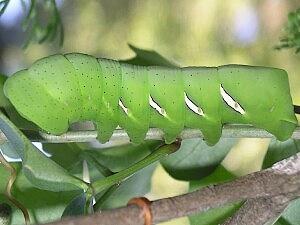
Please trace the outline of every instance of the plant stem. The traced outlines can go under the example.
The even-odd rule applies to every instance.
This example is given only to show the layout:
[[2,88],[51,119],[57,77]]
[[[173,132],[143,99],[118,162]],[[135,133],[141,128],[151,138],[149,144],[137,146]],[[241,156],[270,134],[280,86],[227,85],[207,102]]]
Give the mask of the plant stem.
[[[300,196],[300,153],[275,164],[270,168],[265,170],[253,173],[236,179],[230,182],[205,187],[193,192],[178,196],[152,201],[150,206],[154,225],[172,219],[190,215],[201,212],[205,212],[210,209],[219,207],[226,204],[249,199],[272,198],[282,198],[279,196],[284,196],[291,199],[295,199]],[[143,212],[141,208],[136,206],[129,206],[102,211],[89,216],[82,217],[70,218],[47,224],[48,225],[98,225],[100,220],[102,225],[143,225],[145,221],[141,215]],[[255,223],[257,219],[261,221],[260,212],[255,212],[257,217],[251,217],[251,221],[246,221],[237,224],[253,224],[257,225],[263,223]]]
[[83,159],[84,157],[87,161],[89,163],[95,167],[102,175],[106,177],[110,176],[114,174],[111,170],[101,164],[96,160],[94,156],[85,151],[85,152],[81,153],[83,154]]
[[120,185],[120,183],[117,183],[113,185],[107,189],[107,191],[96,200],[96,204],[94,206],[94,210],[97,211],[101,209],[101,207],[106,200],[117,190]]
[[30,224],[30,220],[29,213],[25,206],[21,204],[18,200],[16,200],[12,194],[12,188],[17,176],[17,172],[15,168],[9,164],[0,152],[0,164],[2,164],[7,171],[10,172],[10,176],[7,182],[6,188],[6,192],[5,194],[6,196],[9,200],[12,203],[18,208],[22,211],[26,225],[28,225]]
[[137,163],[133,165],[128,168],[121,171],[115,174],[100,180],[94,181],[91,185],[95,194],[99,193],[109,187],[117,183],[134,174],[134,173],[158,160],[179,149],[180,145],[178,141],[169,145],[164,145],[160,147],[152,153]]

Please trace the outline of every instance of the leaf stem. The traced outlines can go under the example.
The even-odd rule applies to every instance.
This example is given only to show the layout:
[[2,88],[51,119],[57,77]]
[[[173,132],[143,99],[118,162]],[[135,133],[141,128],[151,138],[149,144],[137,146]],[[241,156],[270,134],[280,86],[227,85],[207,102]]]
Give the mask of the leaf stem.
[[[96,201],[96,204],[94,206],[94,211],[96,211],[100,210],[104,202],[117,190],[121,183],[119,183],[119,182],[115,184],[108,188],[104,194],[99,197]],[[96,197],[97,199],[97,196]]]
[[11,192],[15,181],[17,176],[17,172],[16,169],[7,162],[1,153],[0,154],[0,163],[4,166],[6,170],[10,172],[11,174],[7,183],[6,189],[6,193],[5,194],[10,201],[18,208],[22,211],[25,220],[25,224],[28,225],[30,224],[30,219],[28,211],[25,206],[24,206],[18,201],[14,198]]
[[88,153],[89,152],[83,151],[82,156],[83,154],[83,158],[87,160],[87,162],[94,166],[103,176],[107,177],[113,175],[114,173],[109,169],[98,162],[93,155]]
[[99,193],[109,187],[127,178],[132,175],[136,172],[145,167],[157,161],[171,153],[174,152],[179,149],[180,145],[180,141],[177,141],[173,143],[168,145],[164,145],[160,147],[152,153],[137,163],[115,174],[100,180],[94,181],[91,185],[95,194]]

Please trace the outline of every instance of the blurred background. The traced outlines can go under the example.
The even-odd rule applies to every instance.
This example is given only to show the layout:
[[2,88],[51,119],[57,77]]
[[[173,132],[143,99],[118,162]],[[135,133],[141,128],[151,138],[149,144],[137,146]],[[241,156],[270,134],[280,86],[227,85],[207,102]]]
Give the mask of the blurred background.
[[[300,74],[300,55],[294,54],[294,49],[278,51],[274,49],[283,33],[283,29],[287,19],[287,14],[300,6],[300,2],[296,0],[285,1],[281,0],[265,0],[261,1],[239,0],[226,1],[216,0],[120,0],[116,1],[106,0],[56,0],[64,28],[64,42],[61,48],[58,43],[43,43],[42,45],[30,43],[26,49],[21,48],[29,34],[21,30],[22,20],[28,12],[24,12],[20,0],[11,0],[5,12],[0,19],[0,72],[10,74],[29,65],[37,59],[50,54],[72,52],[82,52],[94,55],[98,57],[105,57],[117,59],[124,59],[135,56],[126,43],[130,43],[140,48],[153,49],[157,51],[167,58],[174,61],[183,66],[196,65],[202,65],[209,66],[232,63],[270,66],[283,68],[288,71],[292,90],[292,95],[295,103],[300,104]],[[48,15],[40,15],[46,19]]]
[[[233,0],[229,1],[215,0],[115,0],[62,0],[56,1],[61,17],[64,28],[64,41],[61,47],[58,42],[41,44],[31,43],[25,49],[22,46],[30,34],[22,30],[22,21],[26,15],[20,0],[10,0],[6,10],[0,18],[0,73],[9,75],[32,64],[36,60],[42,57],[57,53],[80,52],[102,57],[117,59],[125,59],[135,56],[128,46],[128,43],[140,48],[155,50],[168,59],[177,63],[182,66],[216,66],[224,64],[242,64],[259,65],[283,68],[288,72],[294,104],[300,105],[300,54],[296,54],[294,49],[274,50],[275,47],[284,33],[283,29],[287,21],[288,13],[300,7],[300,2],[296,0],[251,0]],[[260,169],[262,162],[270,140],[240,140],[238,149],[233,149],[222,164],[229,170],[243,175]],[[148,198],[160,198],[180,194],[188,191],[188,183],[172,179],[159,165],[152,178],[152,191],[148,194]],[[184,218],[177,221],[177,224],[189,224],[188,219]],[[46,18],[50,15],[45,14],[40,16]]]

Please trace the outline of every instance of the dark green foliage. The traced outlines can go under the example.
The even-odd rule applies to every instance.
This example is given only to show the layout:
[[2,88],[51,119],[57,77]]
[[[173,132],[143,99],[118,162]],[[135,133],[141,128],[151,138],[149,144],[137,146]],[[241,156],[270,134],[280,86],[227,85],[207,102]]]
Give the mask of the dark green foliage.
[[183,140],[180,150],[161,161],[162,165],[170,175],[176,179],[189,181],[202,179],[212,173],[220,163],[232,147],[236,143],[236,139],[221,139],[219,143],[212,147],[207,146],[203,140],[199,139],[193,139],[189,140]]
[[0,3],[0,16],[3,14],[8,5],[10,0],[1,0]]
[[144,66],[160,66],[173,67],[177,67],[179,66],[172,62],[171,62],[163,57],[158,53],[155,51],[146,50],[138,48],[131,44],[128,44],[130,48],[131,49],[135,52],[136,56],[127,60],[119,61],[129,64]]
[[65,209],[63,213],[62,217],[75,216],[84,215],[86,210],[85,208],[86,204],[86,195],[85,193],[81,193],[81,194],[75,197],[69,204]]
[[274,48],[278,49],[289,48],[294,48],[296,53],[298,53],[300,50],[300,8],[298,8],[298,9],[294,11],[289,13],[288,18],[288,20],[285,29],[285,33],[283,37],[281,38],[280,43],[279,45]]
[[[27,47],[30,42],[42,43],[47,41],[52,42],[58,37],[59,39],[59,44],[62,45],[64,38],[64,31],[60,15],[55,0],[28,0],[30,1],[18,0],[22,2],[23,7],[26,11],[27,15],[23,21],[22,27],[28,34],[27,39],[24,44],[24,47]],[[10,1],[11,0],[0,0],[0,17],[4,13]]]
[[292,156],[300,152],[300,140],[298,140],[290,139],[284,142],[281,142],[273,139],[271,143],[270,144],[269,148],[264,160],[263,164],[263,168],[268,168],[272,166],[275,163],[282,160]]
[[206,212],[199,214],[194,215],[189,217],[190,225],[218,225],[223,223],[226,219],[232,215],[241,207],[242,203],[235,203],[231,204],[228,204],[222,207],[216,208],[209,210]]

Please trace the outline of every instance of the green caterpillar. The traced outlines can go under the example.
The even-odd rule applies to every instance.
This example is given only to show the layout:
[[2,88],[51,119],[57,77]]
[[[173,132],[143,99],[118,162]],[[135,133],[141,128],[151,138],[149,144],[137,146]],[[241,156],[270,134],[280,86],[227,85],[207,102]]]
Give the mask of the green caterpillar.
[[153,66],[139,66],[122,63],[113,60],[98,58],[88,55],[76,53],[62,55],[54,55],[38,60],[28,69],[17,72],[6,81],[4,87],[5,94],[22,116],[35,123],[45,131],[58,135],[67,131],[71,123],[79,121],[93,121],[97,127],[99,141],[104,142],[109,140],[114,130],[118,125],[126,130],[132,142],[139,143],[143,141],[150,126],[164,130],[166,144],[173,142],[184,127],[200,129],[207,143],[211,145],[217,143],[221,136],[222,125],[227,123],[242,124],[250,124],[268,131],[282,141],[289,138],[297,125],[297,120],[293,111],[293,105],[289,90],[288,76],[284,70],[273,68],[238,65],[226,65],[218,67],[196,67],[172,68]]

